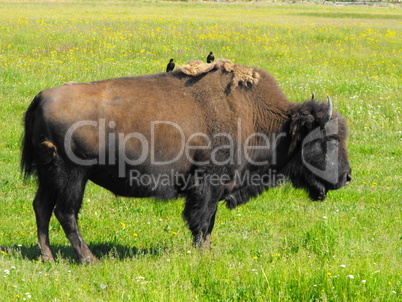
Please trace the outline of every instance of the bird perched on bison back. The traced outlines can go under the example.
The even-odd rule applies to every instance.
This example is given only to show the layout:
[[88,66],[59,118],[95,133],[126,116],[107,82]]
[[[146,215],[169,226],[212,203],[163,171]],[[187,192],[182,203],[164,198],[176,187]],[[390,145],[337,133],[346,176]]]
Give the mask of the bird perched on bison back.
[[170,59],[169,63],[168,63],[166,68],[166,72],[170,72],[174,70],[175,66],[174,59]]
[[211,51],[207,57],[207,63],[212,63],[215,59],[215,55],[214,57],[213,51],[212,53]]

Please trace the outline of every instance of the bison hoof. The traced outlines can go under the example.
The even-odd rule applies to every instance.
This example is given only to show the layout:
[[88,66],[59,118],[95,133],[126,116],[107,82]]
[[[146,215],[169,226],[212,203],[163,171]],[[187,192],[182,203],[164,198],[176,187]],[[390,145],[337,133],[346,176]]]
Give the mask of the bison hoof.
[[208,250],[212,249],[211,248],[211,235],[209,234],[204,237],[198,236],[194,237],[193,243],[193,247],[194,247],[201,251]]
[[40,257],[40,261],[45,262],[55,262],[55,260],[53,256],[51,255],[43,255],[43,253]]
[[81,264],[87,264],[87,265],[91,264],[95,264],[100,263],[99,259],[95,258],[97,257],[92,256],[92,257],[79,258],[78,261]]

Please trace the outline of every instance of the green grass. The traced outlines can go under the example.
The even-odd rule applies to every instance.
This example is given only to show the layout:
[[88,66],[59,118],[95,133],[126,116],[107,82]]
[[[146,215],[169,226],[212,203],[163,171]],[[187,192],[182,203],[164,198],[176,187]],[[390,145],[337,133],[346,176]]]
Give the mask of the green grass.
[[[380,301],[400,301],[402,297],[402,217],[402,119],[401,6],[381,7],[342,7],[311,5],[137,2],[127,1],[78,1],[74,2],[13,3],[2,2],[0,8],[0,165],[0,301],[28,300],[37,301]],[[264,68],[274,75],[291,101],[304,101],[313,93],[323,100],[327,93],[333,98],[335,108],[347,118],[350,130],[348,146],[354,179],[348,187],[330,193],[324,203],[311,203],[304,192],[292,188],[289,184],[273,189],[232,211],[220,205],[213,237],[213,250],[201,253],[191,248],[191,237],[181,217],[183,201],[157,202],[147,199],[118,198],[91,183],[87,187],[80,222],[84,237],[101,262],[98,266],[75,265],[73,251],[56,219],[51,220],[51,240],[58,262],[51,264],[38,262],[35,220],[31,204],[36,186],[34,180],[24,184],[19,171],[19,153],[23,114],[35,94],[43,89],[71,81],[84,82],[114,77],[162,72],[171,57],[180,65],[191,59],[203,59],[213,50],[217,57],[230,59],[237,63]]]

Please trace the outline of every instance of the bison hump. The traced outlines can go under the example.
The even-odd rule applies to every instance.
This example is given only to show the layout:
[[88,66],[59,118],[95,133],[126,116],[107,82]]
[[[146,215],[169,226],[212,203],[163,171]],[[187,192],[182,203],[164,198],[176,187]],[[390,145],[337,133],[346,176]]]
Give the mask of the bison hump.
[[234,89],[240,85],[246,87],[251,86],[257,84],[260,78],[260,74],[254,69],[250,67],[235,64],[229,60],[221,59],[217,61],[212,63],[206,63],[200,60],[190,60],[187,64],[182,66],[178,66],[178,70],[183,73],[190,76],[198,76],[209,72],[215,70],[221,69],[223,72],[230,73],[232,76],[229,84],[231,89]]

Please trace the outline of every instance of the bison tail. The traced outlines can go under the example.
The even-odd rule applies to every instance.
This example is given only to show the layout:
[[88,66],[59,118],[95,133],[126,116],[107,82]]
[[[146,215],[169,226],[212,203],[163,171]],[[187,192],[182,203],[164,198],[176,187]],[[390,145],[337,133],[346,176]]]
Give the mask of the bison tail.
[[28,108],[26,112],[23,120],[24,124],[24,131],[22,141],[21,167],[21,170],[24,175],[24,180],[30,177],[36,170],[34,158],[34,147],[32,139],[33,137],[34,122],[35,112],[42,99],[39,93],[33,100]]

